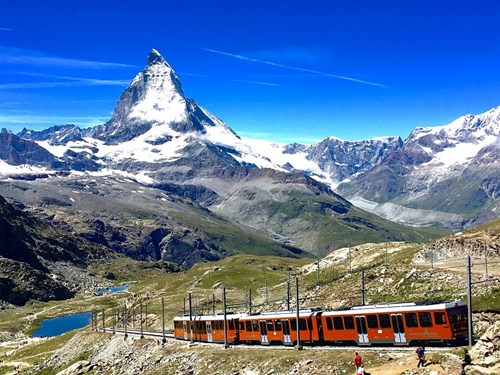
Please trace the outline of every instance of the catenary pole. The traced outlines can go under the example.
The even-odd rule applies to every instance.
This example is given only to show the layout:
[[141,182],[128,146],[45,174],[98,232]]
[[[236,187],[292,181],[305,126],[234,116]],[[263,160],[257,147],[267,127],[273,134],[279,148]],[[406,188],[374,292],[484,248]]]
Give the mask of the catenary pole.
[[473,346],[473,335],[472,312],[472,288],[471,265],[471,258],[469,254],[467,257],[467,287],[468,309],[468,342],[469,346]]
[[127,328],[127,309],[125,304],[123,313],[124,329],[124,338],[126,339],[128,337]]
[[189,326],[190,338],[192,342],[193,340],[193,336],[192,317],[192,296],[191,292],[188,292],[188,298],[189,316]]
[[142,339],[144,338],[143,329],[143,305],[141,301],[140,306],[140,326],[141,334],[140,338]]
[[487,245],[485,242],[484,246],[484,250],[485,266],[485,278],[488,279],[488,264],[487,249]]
[[252,290],[250,287],[249,292],[249,312],[251,315],[252,309]]
[[287,304],[287,311],[290,311],[290,280],[288,280],[287,283],[287,297],[286,295],[287,302],[286,300]]
[[164,307],[164,299],[162,296],[161,300],[162,314],[162,342],[164,343],[166,342],[165,333],[165,324]]
[[320,284],[320,260],[318,256],[317,261],[317,288],[319,288]]
[[300,315],[299,294],[299,279],[297,275],[295,278],[295,283],[296,289],[295,293],[296,297],[296,324],[297,340],[297,344],[296,348],[300,350],[302,347],[300,343],[300,325],[299,323],[300,319]]
[[364,274],[364,270],[361,270],[361,301],[361,305],[365,305],[365,287]]
[[224,338],[224,345],[226,349],[228,347],[227,328],[227,314],[226,295],[226,288],[224,287],[222,292],[223,306],[223,316],[224,322],[223,320]]

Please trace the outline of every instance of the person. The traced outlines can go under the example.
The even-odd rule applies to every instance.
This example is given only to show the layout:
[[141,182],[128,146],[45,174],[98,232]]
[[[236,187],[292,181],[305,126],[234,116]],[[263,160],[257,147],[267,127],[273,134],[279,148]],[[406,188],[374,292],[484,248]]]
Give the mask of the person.
[[357,353],[359,352],[355,352],[354,362],[356,370],[358,370],[362,365],[362,357]]
[[365,372],[363,367],[361,366],[360,365],[357,369],[357,371],[356,375],[365,375]]
[[417,367],[420,367],[421,364],[423,368],[424,367],[425,361],[425,347],[421,346],[423,347],[420,347],[416,350],[418,358],[418,362]]
[[469,365],[471,365],[471,359],[470,355],[467,350],[468,349],[464,349],[464,358],[461,364],[461,375],[465,375],[465,367]]

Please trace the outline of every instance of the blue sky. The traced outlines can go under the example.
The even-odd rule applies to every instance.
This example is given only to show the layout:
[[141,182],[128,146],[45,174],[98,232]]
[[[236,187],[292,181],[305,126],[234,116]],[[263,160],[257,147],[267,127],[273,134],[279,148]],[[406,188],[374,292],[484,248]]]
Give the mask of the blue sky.
[[404,138],[417,126],[444,125],[466,113],[480,113],[500,104],[500,2],[492,0],[460,1],[391,1],[377,0],[315,1],[276,0],[230,1],[73,0],[69,1],[27,0],[3,2],[0,14],[0,126],[16,132],[23,128],[42,129],[56,124],[75,123],[83,127],[102,123],[109,119],[121,92],[144,65],[148,53],[153,47],[160,51],[177,73],[182,82],[185,94],[222,119],[240,135],[277,141],[310,143],[331,136],[352,140],[396,134]]

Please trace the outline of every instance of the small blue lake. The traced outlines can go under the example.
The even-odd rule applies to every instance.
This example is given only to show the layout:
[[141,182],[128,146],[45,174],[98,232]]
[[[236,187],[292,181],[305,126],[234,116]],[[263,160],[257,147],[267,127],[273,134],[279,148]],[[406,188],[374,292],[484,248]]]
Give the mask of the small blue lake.
[[95,293],[98,295],[106,294],[111,293],[109,294],[120,292],[128,289],[132,286],[128,285],[125,285],[121,286],[115,286],[110,288],[106,288],[98,290]]
[[83,313],[73,314],[50,319],[46,319],[41,322],[40,328],[35,331],[32,336],[35,337],[50,337],[59,335],[66,332],[84,327],[91,323],[92,312],[85,312]]

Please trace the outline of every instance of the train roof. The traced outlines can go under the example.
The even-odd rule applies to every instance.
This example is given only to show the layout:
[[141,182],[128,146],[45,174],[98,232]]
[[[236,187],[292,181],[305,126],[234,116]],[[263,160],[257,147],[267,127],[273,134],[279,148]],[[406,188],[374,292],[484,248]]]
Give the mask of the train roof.
[[[258,314],[250,314],[241,319],[248,319],[250,320],[259,319],[292,318],[296,318],[298,312],[291,310],[291,311],[287,310],[285,311],[269,312],[265,312]],[[306,309],[302,310],[299,310],[299,317],[308,317],[320,311],[320,309]]]
[[454,302],[446,302],[431,304],[404,303],[386,304],[380,304],[360,306],[356,306],[349,309],[330,311],[325,311],[322,315],[341,315],[347,313],[347,312],[357,314],[367,314],[375,312],[383,312],[387,313],[396,312],[409,312],[416,311],[439,310],[451,309],[457,307],[466,306],[465,302],[459,301]]
[[[433,310],[441,310],[450,309],[458,307],[466,307],[465,303],[460,300],[455,302],[446,302],[430,304],[404,303],[380,304],[357,306],[348,309],[330,310],[322,310],[318,307],[307,309],[299,310],[299,317],[306,317],[311,316],[320,311],[324,316],[331,316],[342,315],[347,313],[354,314],[368,314],[376,312],[380,313],[413,312]],[[234,319],[245,319],[250,320],[259,319],[296,318],[298,312],[291,310],[286,311],[264,312],[255,314],[239,313],[227,313],[225,317],[229,320]],[[192,321],[205,321],[224,320],[224,314],[218,314],[214,315],[192,315]],[[189,321],[189,315],[179,316],[174,318],[174,321]]]
[[[193,320],[191,321],[210,321],[219,320],[223,321],[224,319],[224,315],[222,314],[217,314],[215,315],[192,315],[191,319]],[[249,314],[243,313],[229,313],[225,315],[227,320],[235,319],[239,319],[248,315]],[[186,316],[182,316],[174,317],[174,321],[189,321],[190,319],[189,315],[184,315]]]

